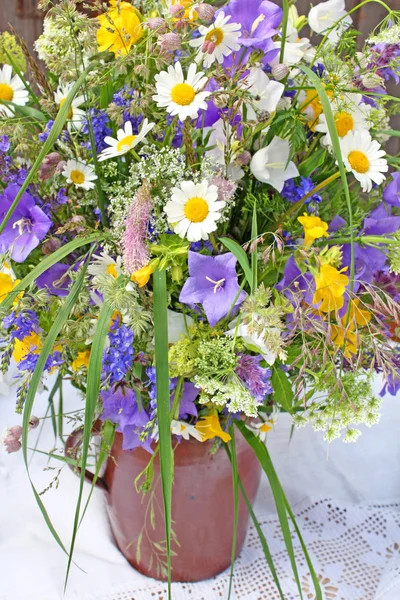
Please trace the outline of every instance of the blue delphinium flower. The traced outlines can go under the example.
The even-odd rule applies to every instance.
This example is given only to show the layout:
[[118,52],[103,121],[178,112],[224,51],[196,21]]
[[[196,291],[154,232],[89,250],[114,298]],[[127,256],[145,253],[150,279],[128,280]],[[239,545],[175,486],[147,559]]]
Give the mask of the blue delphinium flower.
[[[92,129],[97,153],[99,153],[107,147],[107,145],[104,141],[105,138],[113,133],[109,125],[109,119],[105,110],[93,108],[90,111]],[[89,119],[85,118],[83,122],[81,133],[85,135],[89,135]],[[82,146],[91,149],[91,143],[90,140],[82,143]]]
[[133,345],[134,335],[133,331],[125,325],[120,323],[120,319],[116,318],[110,328],[109,339],[110,344],[103,354],[103,380],[108,379],[111,385],[124,379],[128,370],[132,367],[134,354],[134,349]]
[[30,335],[34,332],[38,332],[39,328],[38,315],[32,310],[27,310],[18,314],[13,312],[7,317],[3,319],[3,325],[8,329],[14,327],[10,334],[11,339],[15,339],[23,340],[25,337]]
[[46,125],[45,129],[44,130],[38,137],[40,142],[44,142],[47,141],[48,137],[49,137],[50,131],[54,123],[54,120],[49,120]]
[[[29,352],[25,357],[25,358],[18,363],[18,369],[21,371],[28,371],[33,372],[35,368],[40,355],[37,353]],[[63,360],[60,352],[56,351],[48,356],[45,365],[44,370],[50,372],[55,368],[63,364]]]
[[[284,198],[289,201],[294,203],[301,199],[312,191],[316,187],[311,177],[300,177],[300,182],[297,186],[294,179],[287,180],[284,185],[283,189],[281,193]],[[316,206],[323,200],[319,194],[314,194],[305,201],[305,203],[308,207],[309,212],[315,212]]]

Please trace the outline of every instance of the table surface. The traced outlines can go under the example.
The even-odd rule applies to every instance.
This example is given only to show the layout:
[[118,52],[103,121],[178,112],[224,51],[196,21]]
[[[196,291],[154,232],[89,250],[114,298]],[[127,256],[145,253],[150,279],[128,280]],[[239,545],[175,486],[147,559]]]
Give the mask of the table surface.
[[[135,592],[134,600],[164,598],[162,586],[140,575],[129,566],[112,542],[105,510],[103,493],[96,489],[78,535],[74,560],[66,595],[63,591],[67,559],[48,531],[33,495],[20,452],[9,455],[0,450],[0,600],[132,600],[131,590]],[[376,506],[383,506],[388,531],[381,536],[395,548],[400,548],[399,525],[396,520],[396,505],[387,509],[387,505],[400,503],[400,415],[397,398],[388,397],[383,401],[381,422],[370,429],[363,427],[363,434],[354,445],[336,441],[329,445],[323,441],[323,435],[307,427],[297,430],[290,441],[290,418],[283,414],[268,438],[268,447],[284,489],[300,521],[307,529],[311,513],[304,517],[307,511],[315,511],[314,521],[326,526],[332,506],[351,514],[351,523],[365,519],[377,518]],[[55,485],[42,496],[52,521],[64,544],[69,544],[78,489],[78,479],[68,468],[64,468],[59,477],[58,490]],[[40,491],[48,488],[62,464],[54,460],[48,465],[46,455],[35,454],[30,461],[30,471],[36,487]],[[174,588],[174,598],[206,598],[212,600],[227,596],[221,593],[227,577],[207,583],[190,586],[190,597],[180,585]],[[263,527],[276,527],[274,506],[267,483],[263,479],[254,511],[263,517]],[[14,413],[15,389],[0,397],[0,432],[7,426],[19,424],[22,418]],[[261,551],[252,549],[254,532],[250,531],[247,545],[238,563],[239,575],[246,572],[246,561],[260,561]],[[38,445],[39,449],[47,451],[55,446],[50,420],[47,420]],[[82,406],[82,399],[69,387],[64,395],[65,411]],[[326,584],[331,591],[326,592],[326,600],[351,600],[358,597],[351,592],[333,592],[339,587]],[[273,600],[276,596],[250,590],[236,593],[233,597]],[[47,393],[37,395],[33,413],[40,417],[44,415],[47,404]],[[330,525],[330,539],[336,535],[346,536],[347,531],[340,520]],[[379,554],[382,569],[376,575],[374,586],[384,570],[384,561],[377,537],[376,545],[373,541],[368,545]],[[297,600],[298,595],[287,577],[288,600]],[[329,563],[329,557],[321,560],[316,549],[316,561]],[[341,581],[337,568],[332,576]],[[311,548],[318,540],[309,537]],[[85,483],[85,496],[91,488]],[[372,589],[370,599],[378,598]],[[276,545],[275,553],[284,556]],[[35,431],[29,442],[34,445]]]

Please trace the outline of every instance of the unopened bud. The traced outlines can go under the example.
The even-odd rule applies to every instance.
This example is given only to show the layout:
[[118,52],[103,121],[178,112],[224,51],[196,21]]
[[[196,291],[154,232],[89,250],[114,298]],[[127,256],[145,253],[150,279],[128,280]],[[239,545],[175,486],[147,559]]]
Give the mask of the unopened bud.
[[289,68],[284,64],[277,64],[272,67],[272,74],[274,78],[278,81],[280,81],[284,79],[289,73]]
[[184,19],[182,19],[175,22],[175,30],[178,31],[186,27],[187,23]]
[[201,3],[197,5],[195,9],[198,15],[201,20],[207,23],[209,23],[213,20],[215,13],[215,8],[212,6],[208,4],[204,3]]
[[13,426],[8,429],[8,435],[13,437],[17,439],[21,438],[22,434],[22,427],[19,425],[15,426]]
[[177,18],[181,18],[185,16],[185,7],[181,5],[175,4],[170,7],[170,13],[173,17]]
[[39,178],[43,180],[47,180],[53,177],[60,162],[62,162],[62,156],[57,152],[52,152],[44,158],[42,163],[39,169]]
[[36,416],[32,415],[29,421],[29,429],[36,429],[39,425],[39,420]]
[[3,443],[5,449],[7,453],[11,453],[16,452],[20,450],[22,446],[21,441],[11,436],[9,437],[4,438]]
[[241,153],[241,154],[237,156],[236,161],[237,162],[241,165],[248,165],[251,160],[251,153],[248,151],[246,150]]
[[216,95],[213,99],[213,101],[214,105],[218,108],[225,108],[227,105],[229,101],[229,95],[225,93],[221,93]]
[[171,275],[172,281],[176,282],[178,283],[182,281],[183,275],[183,271],[181,266],[179,265],[172,265],[171,268]]
[[167,24],[165,20],[163,18],[159,17],[155,17],[147,20],[146,25],[148,29],[152,30],[156,30],[161,33],[163,33],[168,30],[167,29]]
[[159,36],[158,42],[162,50],[167,51],[174,51],[179,49],[181,45],[181,39],[179,35],[175,33],[167,33]]
[[51,238],[44,242],[42,246],[42,252],[46,255],[52,254],[53,253],[60,248],[62,244],[60,240],[56,238]]
[[216,42],[212,39],[208,39],[210,40],[205,40],[202,47],[202,52],[209,54],[212,54],[214,51],[216,46]]
[[259,123],[264,123],[268,121],[271,117],[271,113],[268,111],[259,111],[257,115],[257,119]]
[[291,103],[291,99],[288,97],[283,97],[278,101],[276,109],[277,112],[281,110],[288,110],[290,107]]
[[374,88],[382,86],[384,82],[383,78],[381,77],[376,73],[368,73],[366,74],[361,76],[361,80],[363,85],[367,88]]

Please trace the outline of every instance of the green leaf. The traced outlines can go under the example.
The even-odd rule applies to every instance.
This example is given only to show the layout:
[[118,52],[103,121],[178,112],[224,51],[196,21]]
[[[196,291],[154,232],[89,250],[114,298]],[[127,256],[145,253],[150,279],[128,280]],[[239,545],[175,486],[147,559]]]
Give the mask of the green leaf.
[[294,399],[294,393],[290,382],[286,373],[278,366],[274,365],[271,380],[272,385],[274,392],[274,397],[276,398],[276,402],[282,406],[282,408],[288,412],[290,412],[292,408]]
[[319,167],[324,164],[326,157],[327,152],[323,148],[319,148],[319,149],[315,151],[305,160],[299,165],[298,169],[300,175],[304,177],[308,177]]
[[281,45],[279,62],[282,63],[284,62],[284,53],[287,34],[287,29],[289,14],[289,5],[288,0],[283,0],[282,3],[283,13],[281,31]]
[[[239,429],[249,444],[253,449],[262,467],[268,478],[273,496],[286,548],[291,564],[299,594],[301,600],[304,600],[303,594],[296,562],[286,506],[286,500],[278,477],[274,468],[266,446],[247,428],[244,422],[235,420],[235,424]],[[313,579],[316,595],[316,600],[322,600],[321,590],[317,579]]]
[[[253,509],[252,505],[247,495],[242,482],[238,475],[238,484],[246,504],[248,510],[252,519],[261,543],[265,557],[269,567],[280,596],[281,600],[285,600],[280,584],[279,580],[270,550],[267,541],[256,516]],[[231,459],[231,454],[227,444],[223,444],[227,453],[230,461]]]
[[82,268],[69,294],[65,300],[54,321],[54,323],[45,340],[32,376],[25,402],[23,416],[22,431],[22,449],[23,457],[26,467],[28,476],[34,495],[47,525],[54,538],[65,553],[68,554],[52,523],[44,505],[34,485],[29,473],[28,456],[28,440],[29,424],[35,397],[47,359],[64,324],[77,301],[84,279],[87,268],[87,263]]
[[253,276],[252,272],[247,255],[243,248],[235,241],[229,238],[223,237],[219,238],[222,243],[228,250],[234,254],[242,268],[246,279],[250,287],[252,286],[252,282]]
[[[258,248],[256,243],[254,249],[251,254],[251,264],[252,276],[251,291],[253,292],[257,289],[258,283]],[[256,241],[258,235],[257,218],[257,204],[256,199],[253,206],[252,224],[251,233],[251,239],[253,243]]]
[[105,237],[100,233],[94,233],[84,238],[78,238],[66,244],[50,255],[43,258],[39,264],[10,292],[7,295],[0,304],[0,309],[6,311],[10,309],[15,298],[31,284],[44,272],[54,264],[61,260],[79,247],[95,242],[100,241]]
[[107,82],[107,83],[101,86],[100,91],[100,108],[102,109],[106,109],[112,100],[114,92],[114,88],[112,79],[110,78]]
[[229,581],[228,600],[230,600],[232,591],[235,559],[236,555],[237,539],[238,516],[239,508],[238,483],[238,470],[236,450],[236,444],[234,426],[230,425],[229,432],[231,436],[231,452],[229,453],[232,469],[233,498],[234,506],[233,534],[232,541],[231,564]]
[[163,495],[167,561],[168,589],[168,598],[171,599],[171,516],[173,469],[173,455],[171,442],[170,421],[170,399],[168,353],[168,334],[167,301],[166,272],[157,269],[153,275],[154,305],[154,323],[155,355],[157,397],[157,409],[159,440],[160,464],[161,478]]
[[81,450],[81,462],[80,483],[76,508],[67,568],[65,586],[67,585],[80,519],[80,513],[88,454],[96,406],[99,399],[101,373],[103,352],[107,335],[109,330],[113,310],[107,302],[104,302],[99,313],[98,321],[91,348],[87,374],[87,382],[84,421]]
[[58,138],[68,117],[68,115],[73,99],[84,81],[88,72],[94,66],[92,66],[83,71],[78,79],[74,84],[59,111],[47,139],[38,155],[18,193],[0,225],[0,234],[3,232],[5,227],[19,203],[24,193],[27,189],[29,185],[33,180],[43,160],[50,151]]
[[6,101],[2,100],[1,104],[12,107],[16,116],[19,114],[24,117],[28,117],[34,119],[38,121],[46,122],[48,120],[46,116],[40,111],[32,107],[26,106],[18,105],[10,101]]
[[400,137],[400,130],[396,130],[390,129],[388,130],[374,130],[373,133],[382,135],[387,135],[391,136]]

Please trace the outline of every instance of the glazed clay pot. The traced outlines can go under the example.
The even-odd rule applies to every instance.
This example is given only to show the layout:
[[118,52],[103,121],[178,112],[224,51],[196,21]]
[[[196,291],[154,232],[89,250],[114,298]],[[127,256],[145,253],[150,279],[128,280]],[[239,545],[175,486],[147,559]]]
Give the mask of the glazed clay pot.
[[[227,454],[222,447],[213,454],[209,454],[214,441],[200,442],[193,439],[176,444],[174,455],[174,478],[172,492],[172,581],[193,582],[211,578],[227,568],[231,562],[234,510],[231,465]],[[164,580],[166,575],[165,535],[159,457],[155,457],[153,486],[147,494],[136,491],[134,481],[147,465],[150,457],[149,453],[140,448],[133,451],[122,451],[122,434],[117,432],[103,478],[97,482],[105,488],[111,528],[118,548],[134,568],[148,576]],[[236,437],[238,472],[249,499],[253,504],[259,485],[262,470],[252,450],[238,431]],[[239,516],[238,521],[236,555],[240,553],[243,546],[249,519],[249,514],[242,496],[239,491]],[[79,430],[68,439],[67,450],[70,454],[76,447]]]

